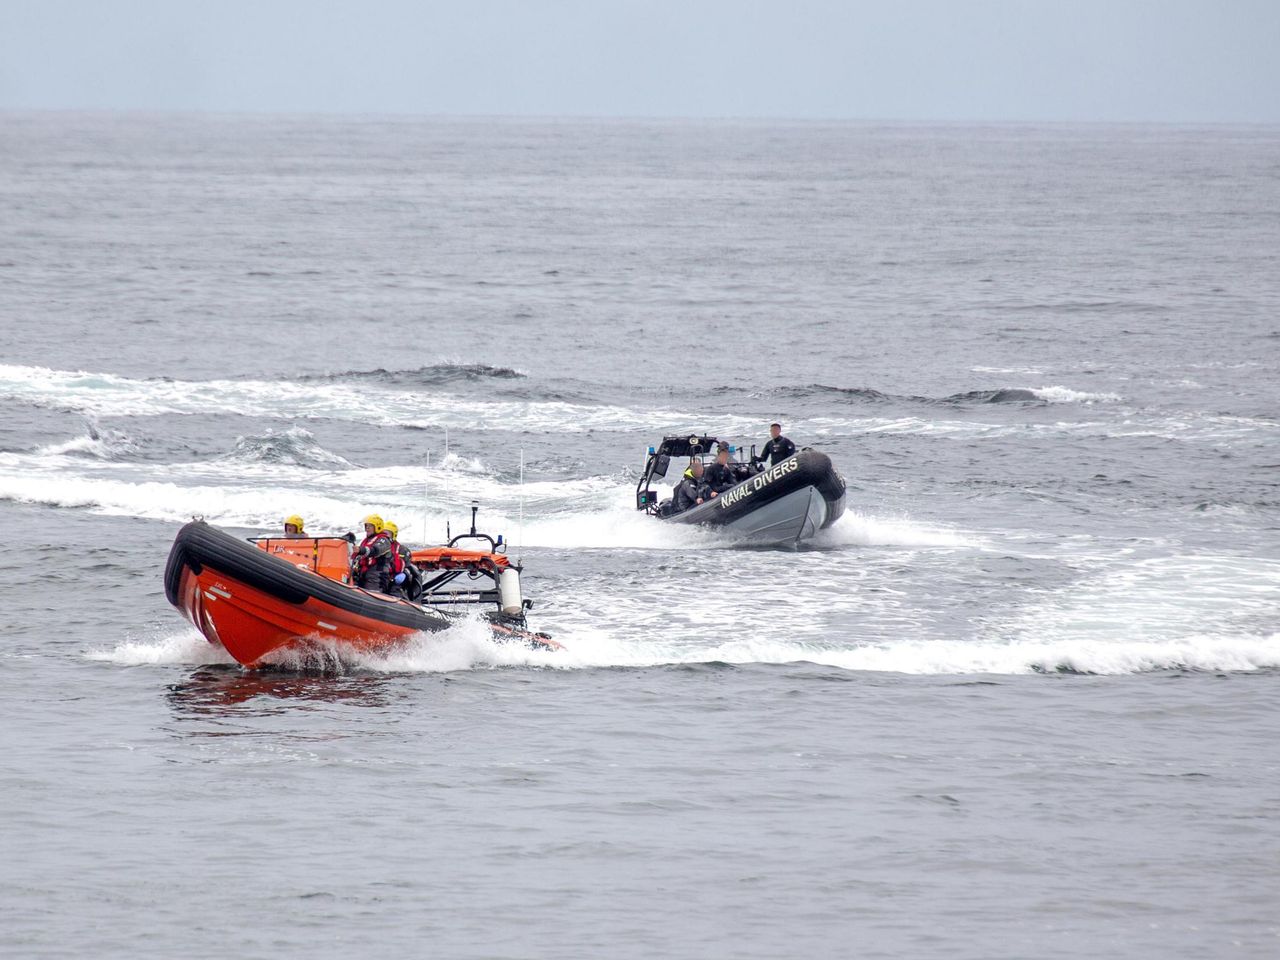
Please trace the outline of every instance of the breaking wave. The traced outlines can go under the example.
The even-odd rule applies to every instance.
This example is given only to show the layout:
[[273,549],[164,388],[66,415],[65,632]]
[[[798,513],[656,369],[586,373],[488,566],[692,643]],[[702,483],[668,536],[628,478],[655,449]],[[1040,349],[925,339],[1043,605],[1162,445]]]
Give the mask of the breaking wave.
[[1036,390],[1020,388],[999,388],[995,389],[972,391],[949,396],[937,402],[958,404],[969,403],[1029,403],[1048,402],[1046,397]]
[[[37,406],[79,412],[91,417],[139,417],[211,413],[289,421],[325,419],[414,429],[519,432],[556,435],[601,432],[643,433],[646,442],[663,433],[683,432],[693,425],[729,439],[754,436],[767,416],[736,413],[707,415],[555,400],[460,396],[439,391],[381,390],[375,397],[361,384],[238,380],[185,381],[132,379],[110,375],[0,365],[0,394]],[[1182,413],[1125,414],[1123,418],[1037,422],[968,419],[961,411],[1000,405],[1006,407],[1078,404],[1091,409],[1097,404],[1121,399],[1115,394],[1078,392],[1058,385],[1018,391],[1013,388],[972,392],[947,399],[905,398],[928,410],[896,416],[838,416],[841,410],[832,405],[832,415],[809,415],[792,421],[797,434],[817,439],[879,433],[953,435],[964,438],[998,437],[1029,431],[1050,434],[1116,437],[1150,436],[1193,442],[1251,440],[1258,430],[1273,431],[1277,425],[1271,420]],[[871,391],[818,387],[836,395],[863,396],[857,403],[879,403],[876,397],[893,398]],[[82,454],[93,455],[87,440],[74,441]],[[105,459],[125,458],[129,455],[116,448]],[[954,417],[937,417],[938,409],[956,410]]]
[[807,398],[819,397],[851,402],[882,403],[894,402],[904,399],[920,399],[918,398],[907,398],[864,387],[840,387],[822,384],[812,384],[807,386],[795,387],[783,387],[771,392],[775,395],[786,397]]
[[1118,402],[1123,399],[1120,395],[1108,392],[1091,392],[1079,391],[1061,386],[1045,386],[1030,391],[1040,398],[1049,403],[1082,403],[1086,404]]
[[[641,411],[613,405],[559,401],[464,397],[433,390],[383,389],[374,398],[367,383],[240,380],[185,381],[168,379],[133,379],[110,374],[66,371],[0,364],[0,395],[47,408],[74,411],[94,416],[146,416],[218,413],[272,419],[324,419],[430,429],[445,427],[485,430],[585,433],[595,430],[684,430],[707,421],[704,416],[665,410]],[[715,429],[745,431],[758,428],[758,418],[715,417]]]
[[127,459],[138,452],[139,447],[135,440],[121,431],[102,428],[92,421],[86,421],[87,433],[83,435],[39,448],[36,452],[36,456],[71,456],[106,461],[117,461]]
[[1046,386],[1034,388],[1004,387],[969,391],[938,398],[913,395],[899,395],[886,393],[870,388],[839,387],[822,384],[814,384],[807,387],[782,389],[781,394],[802,397],[825,397],[844,402],[877,404],[900,402],[928,405],[1032,404],[1117,402],[1123,398],[1113,393],[1093,393],[1075,390],[1060,386]]
[[244,463],[281,464],[317,469],[343,468],[353,466],[346,459],[323,448],[309,431],[300,427],[292,427],[282,432],[270,431],[262,436],[238,437],[234,449],[223,458]]
[[441,363],[405,370],[389,370],[381,368],[359,371],[347,371],[310,375],[299,378],[302,382],[345,382],[349,381],[381,383],[398,386],[431,386],[465,382],[481,382],[491,380],[514,380],[523,379],[528,375],[513,368],[483,364]]

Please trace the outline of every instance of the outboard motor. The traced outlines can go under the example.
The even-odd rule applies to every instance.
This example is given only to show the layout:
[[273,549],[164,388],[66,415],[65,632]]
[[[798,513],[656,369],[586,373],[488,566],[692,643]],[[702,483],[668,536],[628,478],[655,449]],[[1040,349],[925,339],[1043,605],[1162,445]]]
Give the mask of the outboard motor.
[[498,577],[499,606],[502,613],[507,616],[518,617],[523,614],[523,602],[519,580],[519,571],[514,567],[506,567]]

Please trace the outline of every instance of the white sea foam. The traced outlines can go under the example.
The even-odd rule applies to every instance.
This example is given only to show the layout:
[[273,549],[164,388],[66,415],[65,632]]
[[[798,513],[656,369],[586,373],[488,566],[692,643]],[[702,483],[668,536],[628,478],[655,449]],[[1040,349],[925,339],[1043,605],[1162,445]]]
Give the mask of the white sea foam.
[[847,418],[813,417],[803,423],[806,434],[818,438],[855,436],[877,433],[947,437],[965,440],[1042,435],[1083,439],[1096,438],[1149,437],[1194,443],[1203,442],[1222,443],[1271,441],[1280,431],[1280,422],[1263,418],[1193,414],[1136,415],[1124,410],[1118,419],[1058,420],[1047,422],[995,422],[955,419],[931,419],[919,417],[875,418]]
[[621,499],[620,491],[618,498],[610,497],[610,502],[597,504],[593,509],[581,510],[569,509],[541,515],[534,519],[526,520],[524,536],[526,545],[566,549],[619,548],[670,550],[727,545],[729,541],[713,533],[697,527],[663,523],[635,510],[632,505]]
[[[533,667],[553,669],[634,668],[713,663],[750,664],[813,664],[845,670],[923,675],[1006,675],[1063,672],[1115,675],[1169,670],[1246,671],[1280,668],[1280,634],[1231,635],[1197,634],[1174,640],[1077,640],[988,642],[930,640],[847,646],[748,637],[720,643],[683,644],[617,640],[604,629],[584,627],[557,634],[565,649],[553,652],[497,641],[479,620],[468,620],[440,633],[419,635],[379,652],[362,651],[339,644],[313,645],[305,652],[285,652],[271,659],[271,666],[286,669],[313,669],[319,666],[346,672],[432,673],[504,667]],[[133,640],[84,653],[87,659],[125,666],[233,664],[228,654],[192,630],[151,641]]]
[[[196,515],[221,526],[272,529],[288,514],[301,513],[312,530],[346,531],[370,511],[398,521],[408,541],[439,539],[449,518],[456,532],[469,520],[469,501],[481,500],[483,528],[504,534],[514,545],[570,549],[599,548],[679,549],[727,546],[731,539],[699,528],[659,523],[633,508],[630,487],[609,476],[525,483],[524,488],[478,472],[450,479],[447,469],[412,467],[363,468],[321,472],[292,466],[227,463],[176,465],[93,465],[89,472],[73,473],[60,464],[46,464],[22,455],[0,454],[0,499],[72,508],[85,508],[101,514],[183,523]],[[980,545],[973,537],[940,527],[918,524],[906,518],[850,513],[818,537],[819,546],[849,545],[962,547]],[[521,528],[518,505],[523,497],[526,518]]]
[[1117,402],[1122,399],[1118,394],[1106,392],[1092,392],[1078,391],[1062,386],[1043,386],[1036,388],[1032,388],[1031,392],[1041,399],[1051,403],[1084,403]]
[[[594,431],[642,431],[646,437],[696,426],[727,436],[748,436],[758,429],[765,416],[731,416],[548,401],[524,401],[470,398],[437,390],[421,391],[394,386],[318,382],[231,380],[191,381],[131,379],[110,374],[51,370],[46,368],[0,364],[0,396],[92,416],[151,416],[165,414],[205,414],[213,410],[232,415],[289,419],[326,418],[375,424],[435,428],[570,433]],[[795,420],[796,430],[817,438],[883,433],[985,438],[1017,435],[1024,432],[1086,436],[1151,436],[1188,441],[1250,439],[1260,430],[1275,432],[1277,423],[1260,419],[1146,414],[1121,421],[1016,422],[924,417],[811,417]],[[1057,384],[1028,390],[1047,403],[1090,407],[1122,400],[1116,393],[1080,391]],[[44,449],[48,454],[114,452],[78,439]],[[457,472],[475,472],[472,463],[455,462]],[[377,401],[370,403],[369,389],[378,390]]]
[[[1020,615],[982,627],[976,636],[959,639],[911,636],[919,632],[907,626],[904,638],[869,643],[841,635],[809,616],[816,598],[790,603],[788,579],[764,590],[739,582],[722,583],[716,603],[746,623],[758,622],[765,611],[784,616],[795,625],[786,639],[737,631],[734,640],[723,641],[694,614],[682,619],[666,606],[659,613],[637,600],[612,605],[606,624],[584,625],[558,610],[543,620],[570,652],[561,665],[648,666],[713,662],[746,663],[808,662],[842,669],[928,675],[1068,672],[1118,674],[1177,669],[1243,671],[1280,668],[1280,634],[1259,629],[1280,602],[1280,561],[1259,561],[1255,558],[1194,556],[1120,562],[1089,579],[1033,599]],[[849,581],[826,600],[840,608],[841,623],[859,618],[844,616],[852,610],[871,615],[894,602],[882,587],[873,597],[862,594],[856,581]],[[593,594],[587,608],[604,609]],[[896,539],[909,539],[914,531],[908,526]]]
[[352,668],[384,673],[415,672],[447,672],[479,668],[520,666],[557,667],[578,666],[582,664],[569,660],[557,662],[558,652],[530,648],[524,644],[495,641],[490,629],[478,618],[469,618],[440,633],[418,635],[405,642],[378,652],[354,652],[342,654]]
[[814,417],[805,422],[806,433],[816,437],[838,437],[877,433],[983,439],[1031,434],[1101,436],[1111,435],[1112,428],[1102,421],[1010,422],[992,422],[958,419],[936,419],[908,416],[893,418],[844,418]]
[[[0,365],[0,395],[47,407],[77,411],[96,416],[151,416],[165,414],[203,414],[214,410],[225,414],[262,417],[325,418],[391,425],[561,432],[631,429],[643,424],[646,430],[684,429],[704,422],[703,416],[663,410],[635,410],[609,405],[590,405],[553,401],[481,400],[438,391],[317,382],[234,380],[185,381],[175,380],[141,380],[103,373],[62,371],[39,367]],[[715,418],[714,427],[731,432],[755,429],[760,425],[754,420]],[[370,389],[378,389],[376,402],[371,402]]]
[[974,547],[983,545],[983,541],[972,535],[938,526],[917,523],[905,517],[878,517],[855,511],[848,511],[830,527],[818,534],[814,541],[816,545],[834,546],[841,545],[925,547]]
[[[1280,635],[1244,625],[1273,609],[1280,595],[1280,561],[1254,569],[1250,558],[1165,558],[1131,565],[1036,600],[1019,618],[991,624],[977,636],[965,639],[907,637],[873,642],[839,635],[804,617],[813,600],[790,603],[785,591],[764,591],[743,582],[727,582],[715,602],[747,623],[757,622],[764,608],[794,620],[795,628],[787,638],[737,629],[728,641],[703,621],[698,603],[683,611],[642,596],[622,596],[607,604],[590,589],[540,616],[539,626],[549,630],[566,649],[553,652],[495,641],[481,621],[468,619],[441,633],[421,635],[375,654],[333,644],[278,656],[276,665],[288,668],[325,666],[345,671],[435,672],[504,667],[573,669],[704,664],[708,663],[759,664],[808,663],[845,670],[930,675],[1054,673],[1125,674],[1169,670],[1244,671],[1280,668]],[[123,665],[228,663],[226,655],[190,629],[151,641],[128,640],[111,649],[90,651],[89,658]],[[850,604],[885,603],[884,590],[867,599],[854,587],[844,590]]]
[[84,435],[44,446],[37,450],[37,454],[43,456],[60,456],[70,454],[83,454],[104,459],[112,455],[110,445],[101,438]]
[[1089,562],[1096,570],[1090,577],[1039,597],[1015,614],[990,625],[987,637],[1009,642],[1033,641],[1054,644],[1132,643],[1181,644],[1193,637],[1250,634],[1249,625],[1263,622],[1280,604],[1280,561],[1249,557],[1193,554],[1145,559],[1096,559]]
[[325,496],[297,489],[285,488],[186,485],[156,481],[133,482],[106,478],[59,476],[51,471],[18,475],[0,472],[0,499],[62,507],[89,508],[102,515],[135,517],[181,523],[197,515],[222,525],[245,527],[275,527],[285,514],[302,513],[320,527],[344,530],[352,526],[353,519],[385,505]]
[[[839,649],[774,641],[739,641],[696,653],[696,658],[737,663],[782,663],[803,661],[850,670],[905,673],[920,675],[1021,674],[1065,671],[1102,674],[1123,674],[1175,669],[1245,671],[1280,667],[1280,635],[1233,636],[1201,635],[1174,641],[1118,641],[1088,640],[1045,642],[907,641]],[[695,658],[686,654],[684,662]]]
[[194,629],[187,629],[176,633],[152,640],[126,640],[109,649],[95,649],[85,652],[86,659],[128,666],[171,664],[230,664],[235,662],[222,647],[211,643]]
[[295,425],[281,432],[269,431],[263,435],[237,437],[235,449],[221,459],[242,464],[263,464],[274,470],[282,466],[295,466],[334,469],[349,468],[353,465],[345,458],[322,447],[310,431]]
[[101,429],[90,421],[87,433],[40,447],[34,454],[38,457],[59,457],[74,456],[78,458],[88,457],[100,460],[113,460],[136,450],[136,442],[125,434],[115,430]]
[[[90,510],[103,515],[126,516],[181,523],[197,516],[222,526],[270,529],[277,527],[282,517],[296,512],[306,517],[309,530],[347,531],[365,514],[375,512],[399,523],[408,542],[440,540],[450,519],[456,534],[468,521],[470,499],[482,500],[482,528],[504,535],[518,546],[566,548],[681,548],[692,545],[715,545],[723,541],[694,529],[661,524],[632,509],[629,488],[620,487],[614,477],[525,484],[524,490],[490,476],[468,474],[464,485],[439,471],[413,467],[352,470],[334,473],[275,467],[245,484],[245,465],[221,464],[213,469],[232,472],[211,482],[201,482],[198,470],[178,481],[154,479],[128,479],[128,475],[162,476],[185,472],[176,466],[150,465],[125,469],[102,465],[86,476],[8,453],[0,456],[0,499]],[[523,495],[526,520],[521,528],[518,505]],[[446,501],[444,492],[451,487],[453,496]]]

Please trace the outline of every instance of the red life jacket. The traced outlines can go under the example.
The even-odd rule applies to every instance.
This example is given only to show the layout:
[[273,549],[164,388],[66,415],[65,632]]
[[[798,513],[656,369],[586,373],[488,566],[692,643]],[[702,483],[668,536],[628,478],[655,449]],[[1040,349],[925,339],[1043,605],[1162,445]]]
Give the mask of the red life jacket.
[[391,576],[394,577],[405,571],[405,565],[401,546],[395,539],[391,539],[391,556],[392,560],[391,569]]
[[388,539],[383,532],[377,532],[365,538],[360,545],[360,549],[364,549],[369,548],[371,552],[358,558],[357,565],[357,571],[361,573],[365,573],[373,567],[380,557],[372,552],[372,547],[379,538]]

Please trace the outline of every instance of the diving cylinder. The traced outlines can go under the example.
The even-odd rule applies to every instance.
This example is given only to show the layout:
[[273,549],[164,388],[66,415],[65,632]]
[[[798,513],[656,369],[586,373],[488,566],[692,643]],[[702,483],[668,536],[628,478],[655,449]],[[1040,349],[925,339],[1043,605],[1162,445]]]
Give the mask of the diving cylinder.
[[523,608],[519,577],[519,572],[513,567],[508,567],[500,574],[498,583],[500,606],[501,612],[505,615],[514,617],[522,615]]

